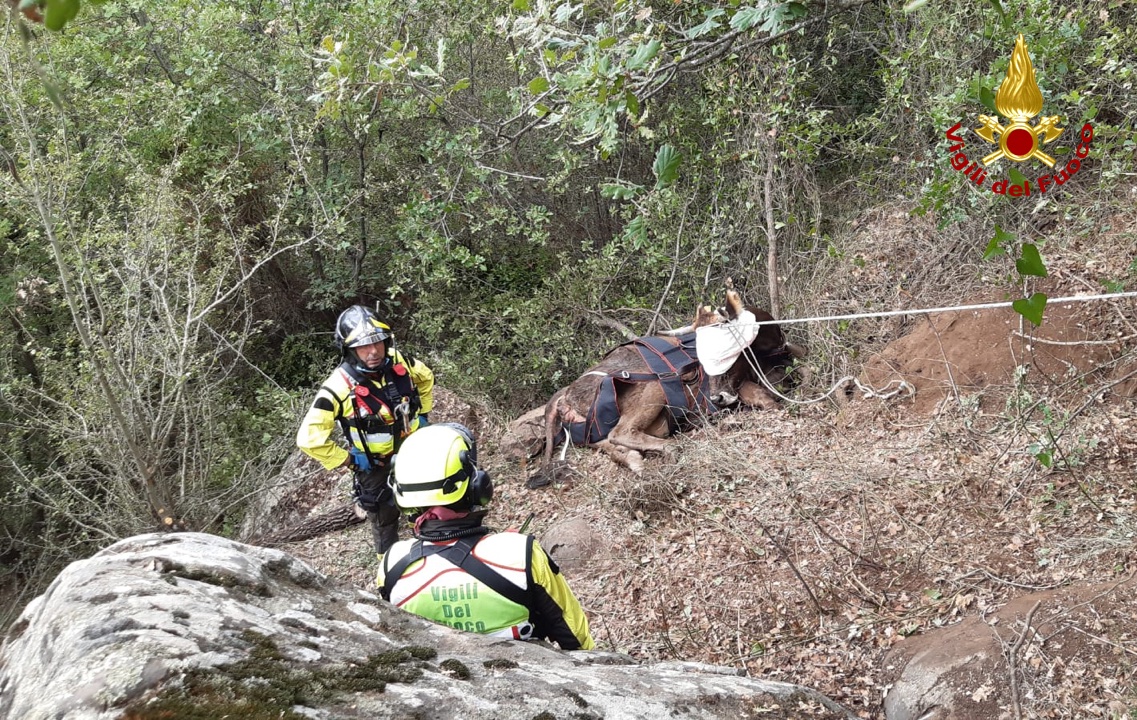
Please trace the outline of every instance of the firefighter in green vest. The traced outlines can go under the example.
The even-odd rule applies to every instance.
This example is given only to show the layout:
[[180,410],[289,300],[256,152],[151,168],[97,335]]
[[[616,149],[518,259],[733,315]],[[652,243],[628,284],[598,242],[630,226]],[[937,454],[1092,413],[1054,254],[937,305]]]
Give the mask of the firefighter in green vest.
[[476,442],[467,428],[456,424],[436,424],[417,432],[406,440],[397,457],[392,478],[396,503],[414,525],[414,540],[399,541],[383,557],[377,579],[381,595],[392,604],[424,618],[462,630],[518,640],[547,639],[568,650],[595,648],[586,616],[555,562],[547,555],[533,536],[510,531],[494,533],[482,524],[494,491],[490,475],[476,465]]
[[[388,482],[392,457],[406,436],[429,424],[428,415],[433,405],[434,374],[425,364],[395,349],[391,328],[379,320],[369,308],[357,304],[342,312],[336,323],[335,336],[343,360],[320,388],[298,431],[296,441],[299,448],[327,468],[350,467],[354,473],[353,496],[357,513],[370,521],[376,552],[381,555],[397,541],[399,516]],[[330,438],[338,422],[350,449],[343,448]]]

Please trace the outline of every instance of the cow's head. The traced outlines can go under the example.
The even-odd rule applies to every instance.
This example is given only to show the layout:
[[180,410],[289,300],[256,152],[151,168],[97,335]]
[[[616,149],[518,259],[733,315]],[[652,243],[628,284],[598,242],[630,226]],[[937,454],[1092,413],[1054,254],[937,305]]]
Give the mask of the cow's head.
[[746,306],[735,289],[727,289],[725,306],[708,316],[723,318],[718,322],[725,332],[738,339],[739,345],[750,339],[745,351],[740,352],[726,371],[711,377],[710,387],[711,399],[720,408],[731,407],[741,402],[748,405],[766,405],[770,398],[759,375],[760,371],[772,385],[786,378],[785,369],[798,354],[794,346],[787,344],[784,334],[777,324],[755,325],[775,320],[769,312],[753,306]]

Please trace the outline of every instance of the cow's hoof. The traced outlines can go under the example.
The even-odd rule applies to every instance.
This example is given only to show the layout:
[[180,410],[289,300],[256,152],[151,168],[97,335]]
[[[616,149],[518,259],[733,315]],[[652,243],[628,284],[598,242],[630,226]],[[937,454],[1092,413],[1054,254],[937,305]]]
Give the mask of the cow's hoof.
[[633,450],[629,450],[626,457],[626,462],[627,466],[631,472],[637,475],[642,475],[644,464],[643,456],[639,451]]
[[549,485],[553,481],[550,473],[540,471],[529,476],[526,482],[527,489],[535,489]]
[[535,489],[553,484],[563,485],[571,481],[575,471],[568,462],[555,462],[549,466],[541,468],[527,478],[526,485],[529,489]]

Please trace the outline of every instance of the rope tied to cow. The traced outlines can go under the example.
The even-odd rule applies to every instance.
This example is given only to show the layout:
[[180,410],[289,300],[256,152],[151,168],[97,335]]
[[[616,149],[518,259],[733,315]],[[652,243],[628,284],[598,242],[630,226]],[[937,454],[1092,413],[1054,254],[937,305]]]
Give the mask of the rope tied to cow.
[[[894,379],[881,389],[874,388],[864,383],[858,378],[851,375],[843,377],[834,383],[828,391],[818,397],[807,400],[800,400],[788,397],[777,389],[768,379],[750,349],[745,344],[745,338],[735,325],[727,322],[726,327],[734,335],[737,342],[745,348],[742,353],[751,369],[760,380],[765,389],[781,400],[796,405],[809,405],[824,401],[851,381],[861,393],[864,399],[875,398],[886,400],[905,392],[907,397],[913,396],[916,391],[915,387],[903,379]],[[895,385],[896,389],[890,389]]]
[[[891,317],[907,315],[916,315],[991,309],[1012,308],[1014,301],[995,302],[932,308],[920,308],[825,316],[819,316],[763,321],[755,321],[747,324],[754,326],[795,324],[811,322],[834,321]],[[1047,299],[1047,305],[1133,298],[1137,298],[1137,291],[1072,296]]]
[[[1008,308],[1013,307],[1013,301],[996,302],[929,308],[909,309],[764,321],[753,321],[749,323],[726,323],[727,327],[741,345],[745,341],[738,326],[745,324],[751,327],[759,327],[763,325],[781,325],[810,322],[837,321],[915,315]],[[895,379],[879,390],[867,385],[854,376],[845,376],[836,381],[830,389],[819,397],[809,400],[799,400],[788,397],[775,388],[747,348],[744,354],[748,364],[767,390],[783,401],[794,404],[803,405],[821,402],[852,381],[864,399],[873,398],[890,399],[904,392],[908,398],[916,393],[914,386],[902,379]],[[1061,297],[1049,299],[1046,303],[1052,305],[1067,303],[1137,298],[1137,291]]]

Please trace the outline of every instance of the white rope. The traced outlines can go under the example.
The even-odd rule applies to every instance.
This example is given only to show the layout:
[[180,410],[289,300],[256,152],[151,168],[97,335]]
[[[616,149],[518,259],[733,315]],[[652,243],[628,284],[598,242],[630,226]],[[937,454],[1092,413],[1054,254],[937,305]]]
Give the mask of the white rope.
[[[809,400],[798,400],[787,396],[781,392],[769,381],[761,367],[754,357],[748,346],[741,353],[751,369],[758,377],[765,389],[783,401],[798,405],[807,405],[821,402],[851,381],[855,384],[864,399],[875,397],[883,399],[889,399],[905,391],[910,398],[916,392],[914,386],[902,379],[890,381],[883,389],[877,390],[864,384],[857,378],[853,376],[846,376],[837,381],[829,390],[820,396]],[[739,334],[736,326],[728,323],[729,330],[741,344],[745,340]],[[895,390],[889,390],[894,384],[898,385]]]
[[[878,312],[775,320],[754,322],[754,326],[769,325],[782,325],[811,322],[845,320],[868,318],[879,318],[906,315],[915,315],[988,309],[1007,308],[1012,306],[1013,301],[963,305],[934,308],[895,310]],[[1054,298],[1048,298],[1047,306],[1064,303],[1131,298],[1137,298],[1137,291],[1129,292]]]
[[[916,391],[914,386],[904,380],[893,379],[883,389],[878,390],[862,383],[859,379],[853,376],[847,376],[840,379],[824,394],[811,400],[797,400],[784,395],[768,381],[760,366],[756,367],[748,356],[747,360],[762,382],[765,388],[780,399],[791,404],[806,405],[821,402],[851,381],[861,393],[864,399],[872,398],[889,399],[903,392],[909,397],[915,395]],[[894,384],[898,386],[894,390],[889,390]]]
[[564,427],[565,441],[564,446],[563,444],[559,458],[560,462],[564,462],[566,458],[568,449],[571,444],[572,444],[570,430],[566,427]]
[[[802,401],[790,398],[781,393],[771,384],[747,348],[743,353],[752,370],[756,373],[765,388],[783,401],[802,405],[820,402],[852,380],[865,399],[875,397],[888,399],[906,391],[908,396],[915,395],[915,388],[905,380],[893,380],[880,391],[865,385],[860,380],[852,376],[846,376],[837,381],[826,393],[814,399]],[[874,313],[865,313],[765,321],[745,323],[750,326],[777,325],[812,322],[927,314],[1003,308],[1012,307],[1013,301],[1000,302],[921,309],[885,311]],[[1067,297],[1046,300],[1048,305],[1128,298],[1137,298],[1137,291],[1105,294]],[[727,322],[727,326],[742,345],[742,339],[736,330],[741,323]],[[898,384],[895,390],[887,390],[894,384]]]

